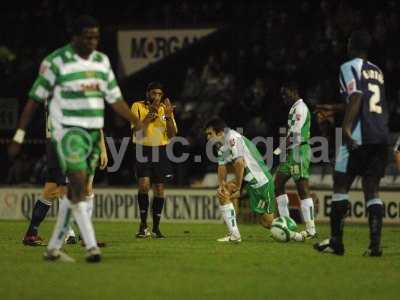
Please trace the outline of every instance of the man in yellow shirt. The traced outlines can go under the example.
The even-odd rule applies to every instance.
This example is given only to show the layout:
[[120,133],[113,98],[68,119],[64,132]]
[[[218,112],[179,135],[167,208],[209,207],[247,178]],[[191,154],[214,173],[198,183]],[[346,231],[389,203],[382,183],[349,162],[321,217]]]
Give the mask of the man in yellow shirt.
[[[136,166],[136,175],[138,179],[138,202],[141,222],[136,237],[139,238],[146,238],[151,236],[154,238],[164,238],[164,236],[160,231],[159,226],[161,215],[165,200],[164,189],[165,182],[172,179],[172,170],[170,161],[168,157],[166,148],[172,137],[176,136],[177,132],[177,127],[173,113],[174,108],[168,98],[164,98],[164,89],[161,83],[157,82],[152,82],[147,86],[146,93],[146,100],[134,102],[131,108],[132,113],[143,122],[144,132],[141,136],[134,130],[132,140],[135,145],[135,155],[137,159]],[[148,193],[152,183],[154,198],[152,204],[153,227],[151,234],[147,226],[147,217],[149,206],[149,198]]]

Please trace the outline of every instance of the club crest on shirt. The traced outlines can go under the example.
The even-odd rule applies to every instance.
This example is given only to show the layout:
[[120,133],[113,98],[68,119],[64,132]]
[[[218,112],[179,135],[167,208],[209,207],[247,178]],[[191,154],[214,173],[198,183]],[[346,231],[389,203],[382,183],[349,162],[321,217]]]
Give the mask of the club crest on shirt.
[[297,121],[300,121],[301,119],[301,114],[296,114],[295,117]]
[[164,115],[166,114],[162,115],[161,119],[164,121],[168,120],[167,119],[166,115]]
[[235,139],[233,138],[229,140],[229,143],[231,147],[235,146]]

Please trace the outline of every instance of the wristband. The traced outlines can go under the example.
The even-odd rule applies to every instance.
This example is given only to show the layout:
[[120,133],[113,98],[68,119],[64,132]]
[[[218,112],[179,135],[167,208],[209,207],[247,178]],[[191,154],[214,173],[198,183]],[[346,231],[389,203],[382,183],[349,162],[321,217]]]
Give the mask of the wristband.
[[25,135],[25,131],[24,130],[19,128],[16,132],[13,138],[13,141],[17,143],[22,144],[24,140]]

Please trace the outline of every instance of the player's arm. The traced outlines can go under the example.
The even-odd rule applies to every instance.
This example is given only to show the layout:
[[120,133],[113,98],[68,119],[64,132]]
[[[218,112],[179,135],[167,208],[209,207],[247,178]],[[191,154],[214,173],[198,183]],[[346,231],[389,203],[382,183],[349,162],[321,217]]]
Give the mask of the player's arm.
[[35,113],[40,103],[44,103],[46,99],[49,98],[53,91],[57,75],[59,74],[57,67],[50,61],[46,59],[41,63],[38,76],[29,92],[29,97],[21,115],[17,129],[12,142],[8,150],[9,155],[12,159],[19,153],[20,149],[25,137],[25,132]]
[[103,129],[100,129],[100,137],[99,146],[101,151],[100,154],[100,168],[101,170],[105,169],[108,163],[108,157],[105,142],[104,132]]
[[218,165],[218,183],[219,187],[222,187],[226,182],[227,174],[227,170],[226,165]]
[[362,97],[363,93],[360,89],[360,75],[361,69],[357,68],[354,65],[346,63],[341,66],[339,78],[341,92],[347,95],[347,104],[345,108],[345,115],[342,124],[343,136],[350,149],[354,149],[358,146],[357,142],[352,138],[352,132],[353,124],[360,112],[361,107],[362,103]]
[[129,108],[129,107],[125,101],[121,99],[119,99],[119,100],[111,104],[111,106],[116,113],[131,123],[136,131],[142,129],[142,122],[133,114]]
[[166,123],[167,135],[170,140],[172,137],[176,136],[177,132],[177,128],[173,113],[175,106],[173,106],[168,98],[167,97],[164,101],[164,110],[166,118]]
[[351,149],[355,149],[358,145],[356,141],[352,138],[352,130],[353,124],[360,112],[362,101],[362,94],[360,93],[352,93],[349,98],[349,102],[347,105],[345,112],[344,121],[343,119],[342,127],[344,138]]
[[123,99],[121,91],[119,87],[113,71],[110,66],[108,61],[108,65],[107,83],[104,89],[105,99],[115,112],[123,118],[131,123],[136,131],[142,129],[142,123],[137,116],[132,113],[127,104]]
[[218,182],[218,186],[217,193],[218,197],[224,199],[225,196],[226,198],[226,191],[225,187],[227,175],[227,170],[226,163],[223,157],[222,152],[218,151],[218,158],[217,156],[218,163],[217,176]]
[[19,153],[20,149],[25,137],[25,132],[28,125],[32,119],[39,105],[39,103],[38,102],[31,99],[29,99],[24,108],[21,116],[19,122],[18,127],[16,131],[11,144],[8,149],[8,153],[11,158],[13,158]]

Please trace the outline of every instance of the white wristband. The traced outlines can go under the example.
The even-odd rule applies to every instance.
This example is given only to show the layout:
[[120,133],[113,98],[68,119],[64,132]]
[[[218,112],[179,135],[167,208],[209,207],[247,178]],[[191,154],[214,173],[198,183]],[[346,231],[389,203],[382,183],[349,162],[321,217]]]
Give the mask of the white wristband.
[[13,138],[13,141],[17,143],[22,144],[24,140],[25,135],[25,131],[24,130],[19,128],[16,132]]

